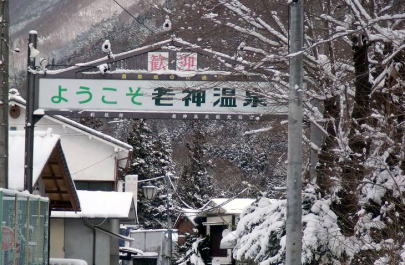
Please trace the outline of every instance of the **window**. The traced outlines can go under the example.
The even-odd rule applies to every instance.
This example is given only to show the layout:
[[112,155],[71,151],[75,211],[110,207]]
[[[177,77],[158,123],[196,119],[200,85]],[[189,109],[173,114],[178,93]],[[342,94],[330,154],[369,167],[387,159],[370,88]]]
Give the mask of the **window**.
[[81,190],[100,191],[114,191],[114,184],[113,182],[103,181],[105,182],[95,181],[75,181],[75,185],[77,189],[77,190]]

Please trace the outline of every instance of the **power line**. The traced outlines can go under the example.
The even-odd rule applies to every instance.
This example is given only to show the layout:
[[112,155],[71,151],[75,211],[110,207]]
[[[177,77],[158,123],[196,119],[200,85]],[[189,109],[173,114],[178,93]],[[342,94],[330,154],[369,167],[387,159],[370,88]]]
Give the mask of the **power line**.
[[103,162],[109,158],[114,156],[114,154],[111,154],[106,157],[87,166],[78,170],[75,170],[77,171],[70,173],[73,175],[86,170]]
[[111,0],[113,1],[119,6],[129,15],[140,25],[144,27],[149,30],[150,33],[154,33],[154,31],[148,27],[143,23],[140,21],[128,10],[115,0]]

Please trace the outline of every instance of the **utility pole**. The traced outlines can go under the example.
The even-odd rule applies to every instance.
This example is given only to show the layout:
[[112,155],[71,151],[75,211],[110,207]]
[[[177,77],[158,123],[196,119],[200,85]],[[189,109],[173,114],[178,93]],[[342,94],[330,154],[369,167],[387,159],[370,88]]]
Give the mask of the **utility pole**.
[[28,49],[28,60],[27,67],[28,65],[27,78],[26,111],[25,134],[25,152],[24,185],[24,189],[32,193],[33,187],[33,168],[34,146],[34,127],[35,123],[33,111],[34,111],[35,87],[35,76],[30,70],[35,68],[35,55],[30,53],[37,48],[37,32],[33,30],[29,32]]
[[8,101],[9,85],[8,81],[9,75],[9,11],[8,0],[1,0],[0,3],[0,39],[0,96],[1,103],[0,108],[0,188],[8,188],[8,112],[9,106]]
[[172,257],[172,224],[170,214],[170,194],[171,189],[170,176],[167,174],[165,178],[166,186],[166,211],[167,216],[168,236],[168,261],[167,265],[171,265]]
[[288,162],[287,185],[287,210],[286,233],[286,265],[301,265],[302,239],[302,181],[301,177],[302,167],[302,122],[303,116],[302,101],[303,79],[303,58],[302,53],[294,54],[302,51],[303,45],[303,0],[291,0],[289,6],[289,25],[289,52],[292,56],[289,61],[289,103],[288,126]]

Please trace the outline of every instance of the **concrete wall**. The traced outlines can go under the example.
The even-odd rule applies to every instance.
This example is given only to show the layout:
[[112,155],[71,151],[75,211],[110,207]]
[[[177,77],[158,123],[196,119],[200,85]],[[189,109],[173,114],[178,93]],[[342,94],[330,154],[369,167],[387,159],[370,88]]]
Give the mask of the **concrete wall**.
[[130,242],[130,247],[134,248],[139,249],[146,252],[153,252],[160,253],[162,246],[165,232],[167,231],[163,229],[160,229],[156,230],[141,230],[131,231],[129,236],[135,240]]
[[65,258],[82,259],[86,261],[90,265],[94,264],[93,261],[93,230],[84,225],[82,219],[65,219]]
[[[118,241],[112,240],[110,236],[100,231],[93,231],[93,229],[85,225],[81,219],[75,219],[65,219],[65,258],[78,259],[82,259],[86,261],[88,265],[96,264],[97,265],[116,265],[118,261],[118,253],[116,252],[118,249]],[[87,221],[93,225],[98,225],[110,231],[112,226],[110,220],[103,220],[93,219]],[[93,237],[95,232],[95,243],[96,245],[94,255],[96,260],[93,260]],[[114,222],[114,226],[118,224]]]
[[56,219],[52,218],[50,222],[50,257],[55,258],[65,258],[64,243],[64,219]]

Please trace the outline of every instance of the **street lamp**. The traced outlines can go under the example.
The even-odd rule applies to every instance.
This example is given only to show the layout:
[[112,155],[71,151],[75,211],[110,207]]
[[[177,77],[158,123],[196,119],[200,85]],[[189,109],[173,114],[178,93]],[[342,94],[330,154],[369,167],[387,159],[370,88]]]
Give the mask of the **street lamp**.
[[143,193],[146,199],[150,200],[154,199],[154,198],[156,195],[157,191],[157,187],[152,185],[144,185],[143,187],[142,185]]
[[[171,231],[172,225],[170,215],[170,201],[169,203],[170,197],[169,198],[170,190],[170,186],[171,188],[170,181],[170,176],[166,174],[165,178],[166,188],[166,205],[167,223],[168,229],[167,227],[168,235],[168,248],[169,252],[168,254],[169,262],[167,265],[171,265],[172,255],[172,229]],[[156,196],[157,191],[157,187],[152,185],[146,185],[142,187],[144,195],[146,199],[151,200]]]

